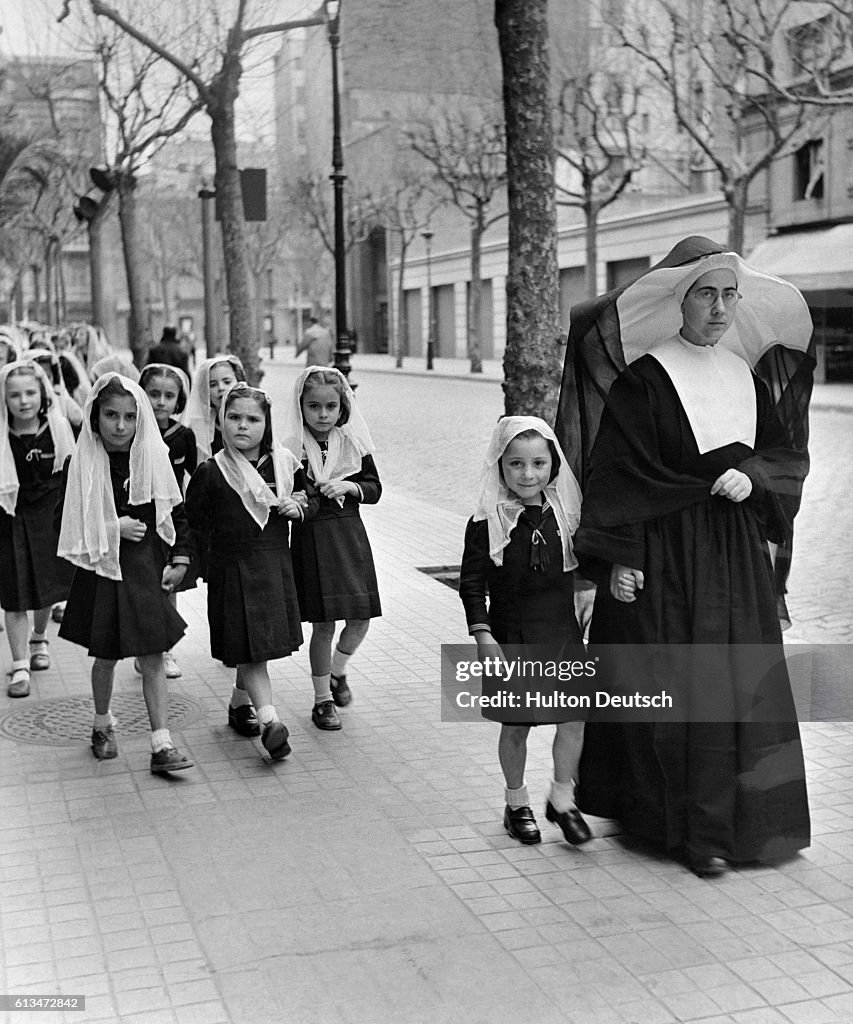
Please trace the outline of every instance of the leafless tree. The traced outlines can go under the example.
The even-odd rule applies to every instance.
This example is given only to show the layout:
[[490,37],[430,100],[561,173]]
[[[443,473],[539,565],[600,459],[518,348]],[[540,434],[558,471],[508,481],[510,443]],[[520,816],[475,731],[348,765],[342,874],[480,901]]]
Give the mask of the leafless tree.
[[507,180],[506,137],[502,112],[476,106],[439,112],[431,119],[418,121],[406,132],[411,148],[427,162],[432,172],[432,190],[441,201],[456,208],[469,221],[471,253],[470,286],[468,302],[467,349],[472,374],[482,372],[481,316],[482,302],[481,257],[483,236],[490,226],[508,214],[501,204]]
[[[557,101],[557,138],[556,142],[557,204],[576,207],[583,211],[585,222],[586,259],[586,294],[591,299],[597,294],[597,241],[598,219],[602,210],[619,199],[640,167],[645,156],[645,148],[638,139],[638,104],[642,91],[641,84],[617,70],[604,69],[598,66],[579,73],[564,73],[561,79]],[[563,180],[561,169],[569,171],[569,181]]]
[[715,171],[729,208],[728,246],[742,250],[750,184],[778,157],[807,142],[824,116],[823,107],[850,103],[853,95],[851,88],[837,88],[836,70],[849,54],[852,0],[715,0],[706,4],[683,3],[678,0],[648,0],[639,19],[625,19],[618,27],[623,45],[643,59],[657,83],[667,91],[677,123],[694,144],[693,169]]

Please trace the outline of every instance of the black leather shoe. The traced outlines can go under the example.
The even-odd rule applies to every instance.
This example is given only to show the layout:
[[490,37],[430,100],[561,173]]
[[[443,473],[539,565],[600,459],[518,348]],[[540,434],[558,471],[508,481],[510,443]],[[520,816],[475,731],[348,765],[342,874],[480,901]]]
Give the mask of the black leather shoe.
[[352,700],[352,693],[348,684],[346,675],[336,676],[331,674],[330,679],[330,686],[333,700],[335,705],[339,707],[344,707],[349,705]]
[[229,706],[228,711],[228,725],[240,735],[246,737],[256,737],[260,735],[260,726],[253,707],[249,705],[242,705],[236,708]]
[[291,747],[288,741],[289,731],[280,721],[273,721],[264,728],[261,742],[268,752],[272,760],[280,760],[288,756],[291,752]]
[[688,865],[690,870],[700,878],[709,878],[718,877],[726,873],[729,869],[729,865],[727,861],[721,857],[711,856],[688,856]]
[[592,837],[591,831],[579,811],[575,808],[562,812],[557,811],[548,800],[546,806],[546,819],[550,822],[557,824],[562,831],[566,841],[573,845],[579,845],[588,842]]
[[509,835],[526,845],[533,845],[541,842],[541,835],[530,806],[515,808],[514,809],[506,805],[503,821],[504,826]]

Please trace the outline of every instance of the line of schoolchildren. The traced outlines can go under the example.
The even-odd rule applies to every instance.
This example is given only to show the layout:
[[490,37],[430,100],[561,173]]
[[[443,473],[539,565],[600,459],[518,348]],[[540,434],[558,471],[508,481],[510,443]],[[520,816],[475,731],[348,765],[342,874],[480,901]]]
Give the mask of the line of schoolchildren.
[[[381,493],[371,438],[345,377],[333,368],[309,367],[298,375],[285,413],[282,440],[274,438],[270,396],[246,383],[241,363],[231,354],[202,361],[191,388],[181,369],[163,364],[148,365],[137,383],[108,365],[86,394],[75,448],[61,386],[46,373],[35,350],[9,362],[0,372],[0,592],[13,659],[9,696],[27,696],[30,671],[49,667],[45,627],[52,603],[68,598],[59,636],[86,647],[93,658],[92,686],[95,709],[91,746],[96,759],[117,756],[115,721],[109,709],[116,661],[135,657],[151,724],[151,771],[164,774],[193,766],[192,760],[173,746],[168,727],[167,676],[179,674],[171,651],[187,627],[177,611],[176,593],[206,578],[212,656],[237,670],[228,708],[228,725],[244,737],[258,736],[273,761],[290,754],[289,734],[273,702],[267,662],[290,655],[303,644],[301,621],[312,622],[309,656],[314,694],[312,721],[322,731],[342,728],[337,709],[351,703],[346,664],[381,611],[371,551],[358,506],[378,501]],[[551,428],[537,417],[504,417],[494,428],[480,482],[476,510],[466,530],[459,591],[480,658],[504,657],[503,644],[546,644],[556,657],[583,657],[583,642],[574,609],[573,536],[579,521],[580,491]],[[544,714],[525,722],[483,712],[501,722],[498,754],[506,785],[504,827],[523,844],[541,841],[524,778],[529,728],[545,722],[555,724],[554,773],[545,814],[574,845],[592,837],[573,800],[584,724]],[[334,644],[336,622],[345,626]]]
[[[172,650],[187,628],[177,609],[176,594],[206,578],[212,655],[237,671],[228,711],[228,725],[244,737],[258,736],[273,761],[289,755],[288,731],[274,707],[266,662],[292,654],[302,643],[302,620],[313,623],[309,654],[314,694],[312,721],[321,730],[336,731],[343,725],[336,709],[352,702],[346,666],[367,633],[370,618],[382,614],[371,553],[358,505],[379,501],[381,487],[372,456],[373,442],[345,378],[337,370],[310,366],[298,376],[285,417],[285,445],[273,436],[271,397],[246,383],[240,360],[231,355],[213,357],[197,367],[192,388],[180,369],[163,364],[146,365],[139,379],[128,364],[101,366],[75,415],[53,351],[47,345],[22,351],[12,346],[0,374],[0,594],[12,656],[8,696],[27,697],[32,673],[51,665],[45,628],[53,605],[67,600],[58,635],[89,650],[95,715],[90,747],[98,760],[117,757],[116,723],[110,709],[116,662],[134,657],[151,725],[151,772],[162,774],[193,767],[193,761],[173,745],[168,726],[167,675],[179,675]],[[345,625],[335,645],[335,625],[342,619]]]

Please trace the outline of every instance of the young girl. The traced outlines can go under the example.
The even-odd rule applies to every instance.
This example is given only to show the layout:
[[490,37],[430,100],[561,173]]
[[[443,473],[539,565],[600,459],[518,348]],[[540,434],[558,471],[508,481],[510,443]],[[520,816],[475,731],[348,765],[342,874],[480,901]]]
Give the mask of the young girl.
[[[346,379],[338,370],[313,366],[301,372],[296,379],[294,397],[286,412],[285,445],[304,462],[309,483],[308,497],[317,501],[317,512],[294,526],[292,545],[293,562],[302,619],[313,623],[309,654],[315,698],[311,719],[320,730],[338,730],[342,725],[335,706],[347,706],[353,698],[346,679],[347,662],[366,636],[370,618],[382,615],[371,549],[359,513],[359,503],[377,503],[382,492],[373,457],[374,445]],[[336,620],[346,620],[333,654]]]
[[[470,632],[475,638],[480,659],[505,657],[500,645],[546,645],[556,660],[584,660],[585,654],[573,604],[573,571],[576,565],[571,538],[579,523],[580,490],[550,427],[537,417],[518,416],[501,418],[493,432],[480,482],[476,512],[467,525],[459,588]],[[583,722],[562,721],[565,711],[537,712],[535,722],[516,721],[519,716],[489,709],[482,715],[502,722],[498,753],[506,784],[504,825],[509,835],[527,845],[542,840],[532,811],[524,778],[530,724],[554,722],[557,728],[553,746],[554,775],[546,808],[546,819],[559,825],[568,843],[580,844],[592,837],[574,802],[574,785],[582,746]],[[554,690],[555,679],[548,678],[548,690]]]
[[273,761],[289,755],[288,731],[273,706],[267,661],[288,656],[302,644],[302,632],[290,557],[288,519],[302,518],[301,504],[292,497],[295,472],[298,485],[305,486],[297,458],[273,440],[270,396],[244,382],[235,382],[224,395],[219,415],[224,449],[200,465],[187,490],[187,510],[191,525],[209,535],[208,610],[212,656],[239,671],[229,708],[229,725],[244,735],[257,735],[259,721],[263,744]]
[[[71,567],[57,556],[57,541],[53,526],[53,512],[59,491],[62,465],[75,447],[70,426],[59,410],[51,385],[42,370],[32,361],[15,361],[0,370],[0,535],[0,603],[5,610],[5,619],[12,657],[12,674],[7,693],[11,697],[27,697],[30,692],[30,670],[48,669],[50,660],[45,632],[52,604],[66,598],[73,574]],[[28,610],[34,611],[28,654]]]
[[183,635],[186,625],[166,596],[181,583],[189,560],[189,532],[179,489],[148,400],[137,384],[113,372],[96,380],[85,405],[83,429],[76,449],[64,468],[62,495],[55,514],[60,526],[59,554],[77,566],[59,635],[86,648],[95,659],[92,670],[92,686],[95,709],[91,746],[96,759],[115,758],[118,752],[110,706],[116,660],[137,656],[141,666],[143,691],[151,725],[151,772],[162,774],[192,767],[194,762],[173,746],[168,727],[168,700],[163,655]]
[[246,380],[242,364],[236,356],[227,353],[204,360],[196,370],[183,421],[194,433],[201,462],[223,449],[223,443],[218,414],[224,394],[233,383]]
[[[197,464],[197,449],[194,433],[175,418],[186,408],[189,385],[188,379],[181,369],[170,365],[155,363],[147,365],[142,371],[139,382],[151,404],[160,433],[169,450],[169,456],[181,493],[185,493],[185,482],[195,471]],[[182,673],[176,661],[174,654],[171,650],[164,653],[165,674],[169,679],[181,677]],[[196,587],[194,573],[189,571],[176,591],[185,591]],[[169,593],[170,602],[177,608],[177,592]]]

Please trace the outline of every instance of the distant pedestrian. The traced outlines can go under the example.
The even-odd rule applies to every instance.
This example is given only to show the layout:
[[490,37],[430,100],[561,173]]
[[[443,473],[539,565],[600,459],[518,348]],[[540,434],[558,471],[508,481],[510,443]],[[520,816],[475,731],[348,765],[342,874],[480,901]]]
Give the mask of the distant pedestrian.
[[328,329],[319,323],[318,318],[311,316],[310,325],[305,332],[295,351],[295,357],[299,356],[302,352],[306,352],[306,366],[322,367],[332,365],[334,356],[334,345],[332,337]]
[[301,646],[303,637],[290,556],[288,519],[299,520],[303,514],[301,503],[293,497],[294,483],[304,493],[306,482],[297,457],[273,440],[271,402],[267,393],[236,381],[224,395],[219,416],[224,448],[198,468],[187,491],[187,512],[192,526],[210,537],[208,573],[208,612],[212,656],[238,671],[229,704],[228,725],[243,736],[259,735],[272,760],[279,760],[290,754],[289,734],[273,704],[267,661],[287,657]]
[[[170,461],[181,493],[185,493],[185,481],[191,477],[197,466],[197,447],[194,434],[189,428],[179,422],[178,418],[185,408],[189,391],[189,380],[179,367],[154,363],[146,366],[142,371],[139,382],[151,404],[161,436],[168,448]],[[177,592],[196,588],[196,573],[189,568],[183,580],[169,595],[170,602],[177,610]],[[167,678],[179,678],[182,674],[173,651],[164,652],[165,669]]]
[[[543,648],[554,662],[585,660],[585,652],[574,608],[574,569],[577,564],[571,541],[580,519],[580,490],[553,433],[543,420],[525,415],[501,418],[492,433],[480,482],[476,510],[466,529],[459,588],[470,633],[475,638],[479,659],[512,660],[502,648],[507,645],[533,645],[531,661],[541,661]],[[569,843],[577,845],[590,840],[591,832],[575,806],[574,792],[583,734],[583,722],[566,720],[569,713],[562,709],[508,711],[488,707],[482,716],[502,723],[498,751],[506,786],[503,824],[509,835],[525,844],[538,844],[542,838],[531,807],[525,776],[528,734],[532,725],[556,723],[553,751],[554,775],[545,812],[548,820],[558,825]],[[527,680],[527,693],[533,692],[541,680]],[[547,678],[549,692],[561,683],[552,676]]]
[[64,467],[61,495],[54,518],[60,530],[58,553],[77,566],[59,635],[88,649],[93,658],[92,684],[95,712],[91,742],[93,754],[100,761],[118,756],[114,719],[110,709],[116,661],[129,657],[138,658],[142,673],[142,687],[151,726],[151,772],[159,774],[190,768],[194,762],[174,747],[168,727],[168,695],[163,656],[184,633],[186,625],[166,596],[182,581],[189,561],[189,530],[177,482],[148,399],[136,383],[111,372],[95,382],[84,409],[84,425],[76,449]]
[[[334,706],[347,706],[353,700],[346,676],[348,662],[366,636],[371,618],[382,615],[373,559],[367,535],[359,514],[359,504],[378,502],[382,490],[373,457],[374,446],[366,424],[355,403],[355,397],[344,376],[333,368],[309,367],[298,375],[285,415],[284,443],[302,462],[307,475],[309,504],[317,500],[317,511],[294,525],[292,543],[293,564],[302,619],[313,623],[309,654],[315,696],[311,719],[320,730],[339,730],[342,724]],[[332,652],[337,620],[346,621],[336,647]]]
[[[57,554],[57,539],[53,527],[53,512],[59,492],[62,465],[75,447],[70,425],[60,411],[50,383],[43,371],[32,361],[14,361],[0,369],[0,523],[0,595],[12,657],[12,673],[7,695],[22,698],[30,694],[30,670],[45,670],[51,664],[45,632],[53,603],[66,599],[74,571]],[[28,612],[33,611],[33,632],[29,636]]]
[[175,326],[164,326],[160,342],[149,350],[146,364],[159,363],[176,366],[189,376],[189,358],[177,334]]

